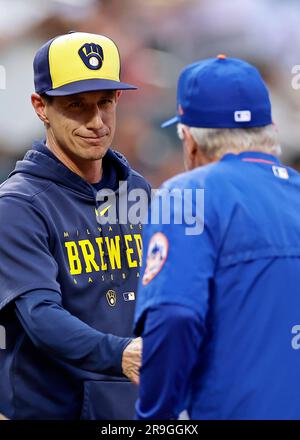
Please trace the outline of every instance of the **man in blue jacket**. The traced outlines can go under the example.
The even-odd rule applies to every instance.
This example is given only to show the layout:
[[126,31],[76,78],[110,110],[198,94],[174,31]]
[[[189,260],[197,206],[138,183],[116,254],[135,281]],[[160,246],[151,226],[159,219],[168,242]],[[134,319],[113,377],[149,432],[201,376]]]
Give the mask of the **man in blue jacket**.
[[56,37],[39,49],[34,60],[35,92],[32,96],[32,104],[37,115],[45,125],[46,139],[33,145],[0,189],[0,222],[1,236],[0,259],[0,322],[6,333],[5,349],[0,349],[0,412],[13,419],[124,419],[133,417],[136,386],[138,379],[137,373],[140,362],[141,340],[132,338],[132,324],[137,282],[141,263],[141,224],[116,221],[110,223],[102,220],[112,211],[119,212],[101,196],[101,190],[110,191],[117,206],[130,190],[138,188],[149,192],[149,184],[132,169],[122,155],[110,149],[115,130],[116,107],[122,91],[136,88],[119,80],[120,62],[118,50],[113,41],[105,36],[76,32]]
[[[140,288],[135,320],[135,333],[143,336],[143,349],[139,397],[136,407],[138,419],[175,419],[186,408],[191,419],[300,419],[300,354],[299,350],[300,308],[300,176],[296,171],[281,164],[278,158],[280,148],[275,127],[272,123],[270,102],[267,89],[258,71],[246,62],[221,55],[216,58],[195,63],[186,67],[179,76],[176,116],[164,125],[177,123],[179,136],[182,140],[186,168],[188,172],[175,177],[164,184],[163,191],[174,195],[169,222],[160,220],[159,224],[147,226],[144,232],[145,268]],[[158,193],[153,210],[165,205]]]

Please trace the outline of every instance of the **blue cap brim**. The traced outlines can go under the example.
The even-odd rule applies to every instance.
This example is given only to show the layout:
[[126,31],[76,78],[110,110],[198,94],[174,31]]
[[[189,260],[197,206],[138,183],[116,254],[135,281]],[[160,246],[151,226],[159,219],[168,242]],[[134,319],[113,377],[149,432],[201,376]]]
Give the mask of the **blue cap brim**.
[[91,79],[85,80],[78,81],[68,84],[62,86],[51,90],[43,92],[50,96],[65,96],[80,93],[92,91],[107,90],[136,90],[137,88],[136,86],[121,82],[111,80],[101,79]]
[[180,120],[178,116],[176,116],[168,120],[161,124],[161,128],[165,128],[180,122]]

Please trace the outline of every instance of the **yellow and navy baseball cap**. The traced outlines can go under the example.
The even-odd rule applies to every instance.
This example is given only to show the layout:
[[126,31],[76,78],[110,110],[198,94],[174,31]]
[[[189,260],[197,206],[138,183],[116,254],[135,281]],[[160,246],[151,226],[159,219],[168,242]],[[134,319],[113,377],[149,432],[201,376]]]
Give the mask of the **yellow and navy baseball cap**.
[[44,93],[51,96],[62,96],[84,92],[102,90],[125,90],[136,89],[137,87],[120,81],[120,57],[118,49],[115,43],[108,37],[101,35],[73,31],[67,34],[56,37],[50,40],[41,47],[36,54],[33,65],[34,71],[34,75],[35,91],[40,94]]

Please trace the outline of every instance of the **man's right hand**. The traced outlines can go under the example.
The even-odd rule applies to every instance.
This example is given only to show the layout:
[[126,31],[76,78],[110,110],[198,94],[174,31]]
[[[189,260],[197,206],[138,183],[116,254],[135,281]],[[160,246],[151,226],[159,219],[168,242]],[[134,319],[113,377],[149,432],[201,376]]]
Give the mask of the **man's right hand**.
[[140,338],[133,339],[126,347],[123,352],[122,361],[122,369],[124,374],[135,384],[139,384],[139,370],[141,365],[142,355],[142,338],[138,337]]

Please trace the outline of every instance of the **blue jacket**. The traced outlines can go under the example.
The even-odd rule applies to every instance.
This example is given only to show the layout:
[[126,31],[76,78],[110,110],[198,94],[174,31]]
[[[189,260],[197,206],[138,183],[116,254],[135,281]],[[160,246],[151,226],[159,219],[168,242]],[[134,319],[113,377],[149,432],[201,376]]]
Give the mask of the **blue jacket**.
[[0,257],[0,323],[6,330],[6,350],[0,349],[0,411],[12,419],[61,419],[96,418],[100,419],[129,418],[133,416],[136,387],[123,376],[121,365],[122,354],[132,335],[132,324],[137,282],[141,263],[141,224],[102,224],[96,221],[101,212],[101,202],[97,202],[97,190],[106,187],[110,188],[118,200],[120,196],[119,181],[127,183],[128,189],[143,188],[149,191],[149,186],[141,176],[130,168],[126,160],[118,153],[109,150],[103,160],[103,178],[99,184],[91,185],[65,167],[43,143],[37,141],[0,188],[0,234],[1,238]]
[[204,189],[204,229],[200,235],[186,235],[187,224],[162,224],[147,226],[144,231],[145,269],[140,288],[135,320],[135,332],[144,339],[139,400],[136,407],[138,419],[176,419],[181,410],[187,408],[191,419],[300,419],[300,346],[299,342],[300,318],[300,174],[294,170],[281,165],[277,158],[264,153],[246,152],[236,155],[228,154],[220,161],[173,178],[164,185],[169,189]]

